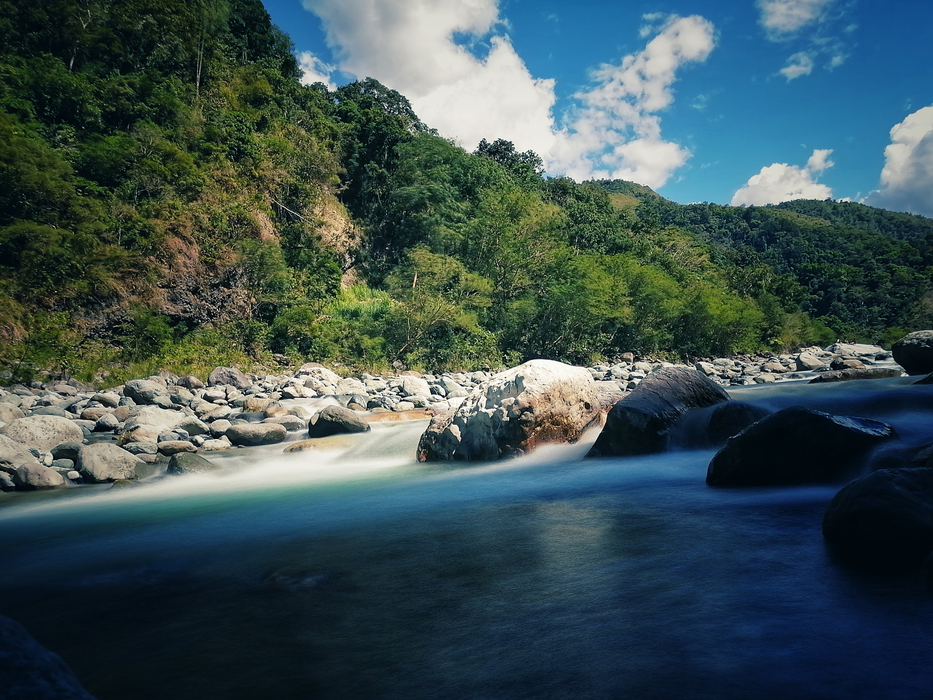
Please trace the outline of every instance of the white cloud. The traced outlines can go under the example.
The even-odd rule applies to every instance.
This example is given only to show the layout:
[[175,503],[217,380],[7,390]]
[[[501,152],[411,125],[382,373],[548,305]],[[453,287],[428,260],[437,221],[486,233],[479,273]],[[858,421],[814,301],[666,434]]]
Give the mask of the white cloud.
[[885,148],[885,164],[881,174],[881,189],[873,192],[863,201],[867,204],[897,211],[906,211],[933,217],[933,104],[913,112],[890,130],[891,144]]
[[[533,149],[542,156],[549,172],[584,179],[590,177],[623,177],[660,188],[691,154],[679,145],[662,139],[658,112],[671,105],[676,72],[683,64],[705,60],[715,44],[713,25],[701,17],[646,15],[648,43],[643,51],[624,57],[619,65],[603,65],[593,73],[593,86],[575,95],[579,104],[560,127],[555,118],[555,80],[533,77],[504,31],[496,0],[302,0],[305,7],[323,19],[327,40],[342,71],[358,77],[372,76],[408,97],[421,119],[447,137],[456,138],[470,150],[483,138],[512,140],[519,150]],[[467,36],[486,52],[471,51],[453,38]]]
[[832,149],[815,149],[807,162],[806,169],[814,175],[818,175],[827,169],[832,167],[836,164],[828,158],[833,153]]
[[796,78],[810,74],[813,70],[814,64],[813,56],[808,52],[799,52],[790,56],[787,60],[787,65],[778,72],[787,78],[788,82]]
[[816,182],[814,178],[835,164],[829,159],[832,149],[816,149],[803,168],[783,163],[776,163],[762,168],[758,174],[751,177],[746,184],[735,193],[731,201],[732,206],[773,204],[796,199],[825,199],[833,197],[831,187]]
[[777,41],[786,39],[805,28],[821,20],[825,15],[826,11],[835,0],[758,0],[758,6],[761,12],[760,22],[771,39]]
[[302,72],[301,83],[305,85],[310,85],[317,82],[325,84],[329,90],[335,90],[336,86],[332,80],[331,76],[336,67],[325,63],[320,59],[307,50],[298,54],[299,67]]

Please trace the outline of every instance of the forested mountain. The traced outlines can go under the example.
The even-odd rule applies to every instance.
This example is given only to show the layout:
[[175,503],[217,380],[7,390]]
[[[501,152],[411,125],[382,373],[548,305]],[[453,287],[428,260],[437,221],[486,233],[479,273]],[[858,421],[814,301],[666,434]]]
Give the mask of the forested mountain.
[[369,78],[330,92],[322,85],[302,86],[289,39],[273,25],[259,0],[0,0],[0,361],[20,378],[41,367],[87,375],[104,366],[114,379],[161,365],[189,371],[218,364],[310,359],[376,369],[395,363],[431,369],[496,365],[539,356],[582,362],[630,351],[692,356],[751,351],[845,338],[876,341],[931,324],[932,221],[849,203],[800,201],[773,207],[680,206],[639,185],[617,181],[582,183],[542,176],[541,159],[491,135],[471,154],[445,140],[420,121],[405,97]]

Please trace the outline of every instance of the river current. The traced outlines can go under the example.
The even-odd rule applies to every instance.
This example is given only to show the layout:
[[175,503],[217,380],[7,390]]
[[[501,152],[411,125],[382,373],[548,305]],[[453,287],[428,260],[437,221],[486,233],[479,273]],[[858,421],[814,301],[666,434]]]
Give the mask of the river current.
[[[220,475],[181,477],[126,490],[89,488],[57,498],[5,495],[0,512],[0,612],[22,623],[39,641],[63,657],[89,691],[101,700],[319,698],[670,698],[917,699],[933,697],[933,594],[915,574],[885,576],[854,571],[832,559],[819,532],[823,511],[840,486],[712,489],[703,482],[713,450],[680,449],[649,457],[582,459],[587,445],[546,448],[525,459],[476,466],[417,464],[413,451],[426,422],[376,425],[372,433],[335,449],[282,455],[281,448],[237,451],[224,459],[230,468]],[[884,420],[895,426],[906,445],[933,440],[933,388],[886,380],[813,387],[800,384],[735,390],[732,397],[778,408],[794,404]],[[876,464],[897,462],[899,446],[873,456]],[[676,442],[690,445],[689,424]]]

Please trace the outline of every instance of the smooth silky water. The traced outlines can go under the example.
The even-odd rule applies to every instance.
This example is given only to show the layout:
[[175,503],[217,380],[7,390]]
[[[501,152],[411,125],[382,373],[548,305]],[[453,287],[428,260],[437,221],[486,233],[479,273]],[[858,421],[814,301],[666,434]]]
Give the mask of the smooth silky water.
[[[375,425],[373,432],[332,449],[283,455],[280,447],[237,451],[221,459],[229,468],[219,475],[181,477],[128,489],[85,488],[64,498],[0,497],[0,597],[2,610],[66,660],[90,692],[102,700],[221,698],[933,698],[933,595],[915,575],[887,577],[852,571],[832,559],[819,532],[823,511],[839,486],[760,489],[711,489],[703,481],[712,452],[681,449],[653,457],[582,459],[587,445],[546,448],[525,459],[476,466],[418,465],[412,455],[426,421]],[[778,408],[794,404],[891,421],[908,444],[932,439],[933,389],[895,380],[815,387],[798,384],[736,390],[733,397]],[[886,448],[875,460],[897,460],[898,449]],[[689,425],[676,438],[689,445]]]

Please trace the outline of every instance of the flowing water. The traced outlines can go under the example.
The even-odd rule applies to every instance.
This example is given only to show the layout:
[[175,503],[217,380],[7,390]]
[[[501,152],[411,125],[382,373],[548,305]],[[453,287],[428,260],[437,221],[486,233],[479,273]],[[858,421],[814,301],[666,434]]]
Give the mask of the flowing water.
[[[839,486],[713,490],[703,483],[711,450],[680,450],[650,457],[582,459],[586,445],[544,449],[529,458],[479,466],[417,465],[412,456],[423,422],[379,426],[358,440],[326,450],[282,456],[280,448],[234,452],[221,475],[181,477],[131,489],[83,489],[64,498],[3,497],[0,515],[0,612],[23,623],[39,641],[60,654],[99,700],[305,698],[933,698],[933,595],[915,575],[888,577],[855,572],[832,560],[820,535],[821,514]],[[778,408],[798,404],[890,421],[908,444],[933,439],[933,388],[876,381],[817,387],[793,385],[734,391],[734,397]],[[897,460],[898,449],[889,448],[875,460]]]

